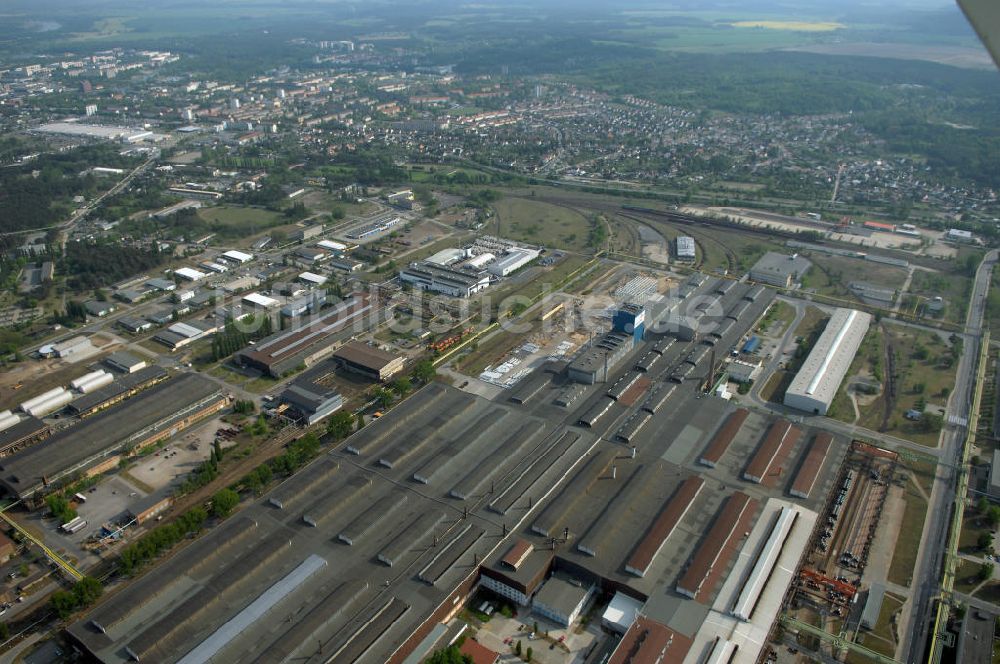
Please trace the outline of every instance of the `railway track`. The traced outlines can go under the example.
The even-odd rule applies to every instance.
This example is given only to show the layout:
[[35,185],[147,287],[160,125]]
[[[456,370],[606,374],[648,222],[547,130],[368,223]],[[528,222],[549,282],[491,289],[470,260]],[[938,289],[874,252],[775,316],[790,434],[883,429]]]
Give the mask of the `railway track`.
[[707,234],[694,229],[687,225],[677,224],[662,220],[638,216],[634,213],[626,213],[620,212],[619,215],[636,223],[644,224],[655,230],[658,225],[680,232],[693,238],[698,249],[696,261],[693,265],[694,269],[701,269],[704,265],[705,257],[708,253],[707,246],[716,247],[722,251],[725,257],[728,271],[732,273],[737,271],[739,266],[738,258],[733,250],[723,242]]
[[[654,230],[665,228],[691,236],[700,250],[698,259],[693,267],[698,270],[703,267],[706,248],[710,246],[718,248],[724,254],[729,272],[735,272],[739,266],[738,258],[733,250],[723,242],[702,231],[697,227],[718,228],[718,224],[688,216],[667,211],[647,210],[639,208],[629,208],[622,205],[597,201],[583,205],[579,201],[555,196],[542,196],[537,200],[569,209],[579,213],[600,212],[607,216],[623,218],[635,223],[642,224]],[[774,233],[766,232],[757,229],[740,227],[731,229],[731,232],[754,237],[764,235],[773,239]]]

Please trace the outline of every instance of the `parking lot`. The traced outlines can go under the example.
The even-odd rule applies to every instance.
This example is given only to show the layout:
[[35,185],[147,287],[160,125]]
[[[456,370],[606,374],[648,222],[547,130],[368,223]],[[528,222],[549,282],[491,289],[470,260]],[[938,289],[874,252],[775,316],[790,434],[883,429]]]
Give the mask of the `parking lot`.
[[174,485],[209,457],[217,429],[230,428],[220,417],[215,417],[185,433],[167,441],[160,450],[141,459],[129,470],[129,474],[140,482],[145,488],[157,491]]
[[80,567],[86,568],[98,561],[98,555],[84,548],[84,542],[99,531],[103,524],[113,521],[124,515],[129,505],[145,495],[138,487],[132,485],[120,475],[114,475],[97,485],[85,491],[86,502],[76,506],[77,514],[88,523],[85,527],[74,533],[70,534],[63,531],[58,520],[48,516],[47,509],[22,516],[19,520],[28,530],[41,538],[45,545],[66,556]]

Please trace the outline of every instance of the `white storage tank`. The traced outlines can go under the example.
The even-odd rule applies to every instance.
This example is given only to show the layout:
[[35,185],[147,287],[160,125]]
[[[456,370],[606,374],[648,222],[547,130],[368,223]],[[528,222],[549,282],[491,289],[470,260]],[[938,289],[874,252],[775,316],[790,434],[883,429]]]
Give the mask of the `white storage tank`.
[[29,409],[41,403],[46,400],[66,391],[64,387],[58,387],[47,391],[37,396],[27,400],[20,405],[20,409],[27,413]]
[[83,386],[106,373],[102,370],[97,370],[86,374],[70,382],[70,386],[74,389],[82,391]]
[[10,428],[18,423],[21,420],[18,416],[10,414],[10,411],[3,411],[9,414],[5,416],[0,416],[0,432]]
[[83,394],[87,394],[99,388],[107,385],[113,382],[114,379],[112,375],[106,372],[101,372],[100,375],[89,381],[80,388],[80,390]]
[[73,400],[73,396],[71,392],[62,389],[60,393],[32,406],[26,412],[33,417],[40,418],[61,408]]

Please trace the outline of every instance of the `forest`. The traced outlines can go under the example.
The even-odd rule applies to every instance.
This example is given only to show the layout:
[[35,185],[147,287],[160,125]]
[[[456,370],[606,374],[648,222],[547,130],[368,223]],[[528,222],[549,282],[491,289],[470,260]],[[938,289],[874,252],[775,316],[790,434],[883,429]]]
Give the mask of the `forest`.
[[167,256],[154,249],[135,248],[117,244],[86,242],[72,242],[67,244],[65,256],[65,273],[69,275],[68,280],[69,287],[76,291],[89,290],[104,287],[131,276],[157,267],[165,261]]
[[106,179],[83,173],[93,166],[126,168],[135,162],[134,158],[123,157],[114,145],[102,144],[82,147],[62,153],[47,153],[22,166],[0,169],[0,232],[6,232],[45,228],[64,221],[71,209],[71,199],[78,195],[89,197],[113,184]]

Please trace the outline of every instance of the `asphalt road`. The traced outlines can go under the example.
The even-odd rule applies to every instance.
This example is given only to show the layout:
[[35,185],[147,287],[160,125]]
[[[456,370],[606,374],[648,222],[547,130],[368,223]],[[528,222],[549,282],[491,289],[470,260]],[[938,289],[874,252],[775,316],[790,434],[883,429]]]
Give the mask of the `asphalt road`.
[[[917,561],[912,578],[922,580],[912,588],[912,607],[904,624],[900,626],[901,643],[898,650],[904,662],[924,662],[930,622],[932,602],[940,588],[940,576],[950,514],[949,506],[954,498],[956,476],[952,469],[959,460],[966,429],[960,426],[947,425],[942,437],[939,453],[942,464],[938,466]],[[965,325],[966,337],[956,376],[956,383],[947,408],[948,417],[968,418],[986,302],[992,271],[998,256],[997,249],[987,253],[977,272]]]

